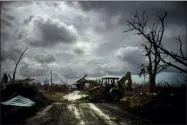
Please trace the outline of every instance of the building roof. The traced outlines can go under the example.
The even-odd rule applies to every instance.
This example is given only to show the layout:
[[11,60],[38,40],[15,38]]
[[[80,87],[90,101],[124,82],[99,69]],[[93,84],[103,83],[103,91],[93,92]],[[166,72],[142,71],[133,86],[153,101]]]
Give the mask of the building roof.
[[101,79],[120,79],[118,77],[114,77],[106,76],[108,77],[104,77]]

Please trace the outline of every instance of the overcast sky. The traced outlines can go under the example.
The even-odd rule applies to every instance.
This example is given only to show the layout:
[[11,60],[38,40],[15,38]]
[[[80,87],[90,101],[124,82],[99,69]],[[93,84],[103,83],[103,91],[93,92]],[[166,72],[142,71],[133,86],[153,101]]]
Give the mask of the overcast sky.
[[[64,80],[66,78],[71,82],[75,81],[86,73],[92,78],[106,76],[104,75],[119,76],[123,76],[127,71],[131,71],[134,74],[138,74],[140,70],[138,67],[142,64],[147,62],[147,58],[143,54],[143,49],[141,45],[144,40],[141,36],[135,35],[135,32],[123,33],[124,30],[128,29],[125,22],[130,19],[133,13],[137,10],[140,12],[148,8],[149,19],[150,23],[155,19],[153,15],[159,8],[164,7],[168,12],[168,17],[167,22],[168,26],[163,39],[164,44],[168,49],[177,50],[178,48],[177,42],[173,41],[173,37],[180,35],[183,41],[185,42],[186,28],[183,5],[178,2],[107,2],[41,2],[3,2],[1,6],[1,50],[2,54],[1,59],[2,69],[2,73],[6,72],[12,75],[15,64],[18,58],[25,48],[28,48],[18,67],[16,77],[21,78],[31,77],[37,80],[42,81],[50,76],[50,69],[52,69],[54,81]],[[170,69],[166,72],[178,72],[174,69]]]

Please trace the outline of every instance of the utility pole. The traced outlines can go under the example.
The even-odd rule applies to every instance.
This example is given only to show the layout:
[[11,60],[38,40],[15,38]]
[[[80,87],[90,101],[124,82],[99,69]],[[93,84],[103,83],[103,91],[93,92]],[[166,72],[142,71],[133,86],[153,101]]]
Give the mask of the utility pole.
[[[2,71],[1,66],[1,61],[0,64],[0,82],[2,78],[1,77],[2,73],[1,75],[1,69]],[[1,49],[0,50],[0,57],[2,57]],[[0,48],[3,48],[1,46],[1,40],[0,42]],[[1,2],[0,5],[1,7]],[[1,24],[0,23],[0,25],[1,25]]]
[[52,69],[51,71],[51,86],[52,84]]

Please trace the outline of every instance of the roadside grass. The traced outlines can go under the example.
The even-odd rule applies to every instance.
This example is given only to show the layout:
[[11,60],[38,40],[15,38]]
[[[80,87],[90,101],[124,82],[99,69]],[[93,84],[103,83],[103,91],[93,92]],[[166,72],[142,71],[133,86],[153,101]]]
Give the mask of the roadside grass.
[[53,92],[44,92],[44,94],[43,92],[44,96],[53,101],[60,101],[62,98],[64,94],[65,96],[65,93]]

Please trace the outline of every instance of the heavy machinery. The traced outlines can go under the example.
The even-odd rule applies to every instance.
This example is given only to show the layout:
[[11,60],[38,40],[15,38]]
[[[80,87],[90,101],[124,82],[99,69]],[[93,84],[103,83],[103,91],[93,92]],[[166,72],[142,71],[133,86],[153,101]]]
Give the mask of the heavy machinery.
[[[125,92],[127,91],[131,91],[132,93],[132,85],[131,74],[130,72],[126,72],[128,73],[119,80],[119,78],[115,77],[106,77],[102,78],[102,84],[99,86],[93,88],[88,91],[89,97],[90,100],[95,101],[99,101],[103,100],[108,101],[118,101],[123,97]],[[128,79],[127,86],[125,86],[125,84]]]
[[81,91],[83,91],[87,89],[86,87],[86,83],[90,84],[90,88],[97,87],[95,86],[99,86],[101,85],[97,82],[93,80],[88,80],[84,78],[88,75],[86,74],[85,76],[78,80],[77,80],[75,84],[72,85],[76,85],[77,89]]

